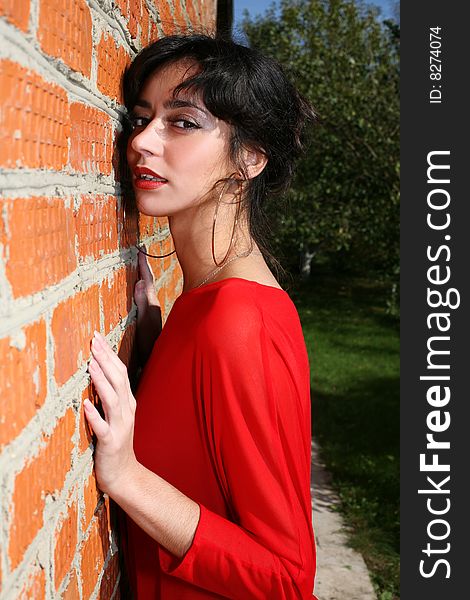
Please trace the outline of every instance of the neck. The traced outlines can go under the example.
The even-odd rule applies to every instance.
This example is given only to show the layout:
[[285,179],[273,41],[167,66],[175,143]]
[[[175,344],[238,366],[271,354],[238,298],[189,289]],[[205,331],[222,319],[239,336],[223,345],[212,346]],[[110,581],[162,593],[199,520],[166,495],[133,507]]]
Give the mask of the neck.
[[[178,258],[183,274],[183,292],[196,287],[208,277],[212,272],[217,271],[209,281],[215,281],[226,276],[226,270],[217,268],[212,255],[212,239],[213,221],[215,206],[211,203],[204,204],[169,217],[169,225]],[[217,263],[226,264],[232,258],[230,265],[249,259],[250,255],[245,258],[234,259],[237,255],[246,253],[253,246],[253,255],[258,250],[256,245],[249,234],[247,221],[240,217],[237,223],[231,247],[226,260],[222,263],[230,244],[235,216],[236,206],[226,206],[218,212],[214,237],[215,247],[215,256]]]

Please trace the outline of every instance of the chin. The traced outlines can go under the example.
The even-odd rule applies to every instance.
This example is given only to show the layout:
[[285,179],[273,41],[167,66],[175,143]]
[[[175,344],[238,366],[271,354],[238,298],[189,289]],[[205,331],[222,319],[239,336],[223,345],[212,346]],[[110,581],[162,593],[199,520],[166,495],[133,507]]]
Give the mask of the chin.
[[136,200],[136,205],[139,212],[147,216],[154,217],[171,217],[183,212],[186,210],[195,207],[192,205],[188,206],[181,203],[177,204],[174,200],[152,197],[151,198],[143,197],[139,194],[135,194]]
[[165,217],[169,216],[169,212],[168,207],[165,207],[165,203],[160,202],[155,198],[142,198],[139,194],[135,194],[136,206],[140,213],[150,217]]
[[145,205],[146,204],[143,205],[137,202],[136,204],[139,212],[140,213],[146,216],[153,217],[168,217],[170,216],[169,211],[166,211],[158,210],[154,207],[150,207]]

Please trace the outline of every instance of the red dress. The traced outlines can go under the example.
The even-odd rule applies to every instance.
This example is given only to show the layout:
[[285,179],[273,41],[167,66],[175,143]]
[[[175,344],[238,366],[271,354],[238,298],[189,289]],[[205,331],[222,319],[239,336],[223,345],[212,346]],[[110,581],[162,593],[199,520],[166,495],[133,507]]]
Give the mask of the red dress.
[[183,558],[177,558],[154,541],[128,518],[127,558],[131,585],[137,600],[175,600],[219,598],[238,600],[312,599],[316,563],[310,496],[311,432],[309,363],[298,313],[288,294],[283,290],[244,279],[231,277],[187,291],[179,296],[173,306],[144,371],[138,390],[134,443],[137,459],[200,505],[201,512],[193,543]]

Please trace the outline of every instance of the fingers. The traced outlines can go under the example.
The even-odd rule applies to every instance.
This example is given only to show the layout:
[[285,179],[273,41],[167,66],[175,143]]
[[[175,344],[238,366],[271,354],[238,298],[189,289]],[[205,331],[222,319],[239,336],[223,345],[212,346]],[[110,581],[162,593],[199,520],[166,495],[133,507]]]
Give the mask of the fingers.
[[119,380],[127,378],[127,368],[110,346],[104,337],[95,330],[91,347],[93,355],[97,361],[110,382],[114,386],[112,381],[114,378],[116,384],[121,383]]
[[[142,252],[138,252],[138,260],[140,276],[147,284],[152,283],[153,285],[154,280],[154,276],[152,271],[148,262],[147,256]],[[146,249],[144,246],[143,250],[146,251]]]
[[94,385],[101,400],[107,423],[113,423],[117,415],[121,416],[123,411],[119,411],[119,403],[117,395],[110,383],[107,379],[101,368],[95,359],[93,358],[88,365],[88,369]]
[[98,411],[87,398],[84,402],[84,410],[87,420],[98,439],[104,438],[107,434],[109,430],[109,425],[102,418]]
[[[106,340],[102,335],[95,331],[91,347],[96,366],[91,362],[89,366],[89,370],[101,399],[111,408],[119,398],[126,398],[128,406],[133,407],[133,397],[126,367],[119,358],[115,352],[111,349]],[[102,405],[106,411],[105,404]]]
[[144,279],[141,279],[136,281],[134,289],[134,299],[139,308],[140,303],[144,301],[148,304],[147,289],[148,285]]

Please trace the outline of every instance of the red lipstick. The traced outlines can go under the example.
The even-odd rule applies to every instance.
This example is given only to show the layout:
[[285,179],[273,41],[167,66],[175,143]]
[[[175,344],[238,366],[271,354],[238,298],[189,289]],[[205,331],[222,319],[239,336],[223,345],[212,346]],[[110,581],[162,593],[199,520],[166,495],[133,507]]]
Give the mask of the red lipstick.
[[134,170],[134,184],[136,188],[148,190],[153,189],[157,189],[161,187],[167,183],[167,180],[158,174],[147,167],[143,166],[136,166]]

